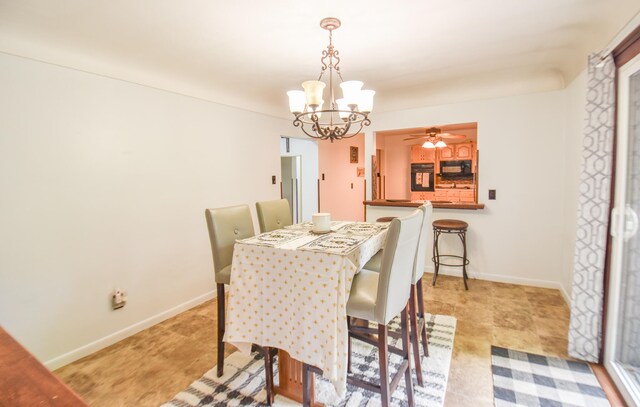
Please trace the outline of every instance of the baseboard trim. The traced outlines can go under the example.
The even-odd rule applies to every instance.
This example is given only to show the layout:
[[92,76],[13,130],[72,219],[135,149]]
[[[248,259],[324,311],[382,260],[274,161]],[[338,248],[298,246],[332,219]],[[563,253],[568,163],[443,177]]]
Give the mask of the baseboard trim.
[[559,289],[565,301],[570,308],[571,305],[571,299],[568,293],[565,289],[564,285],[560,284],[559,283],[560,288]]
[[[546,288],[550,288],[559,290],[563,298],[568,305],[570,304],[570,299],[562,284],[554,281],[534,279],[485,273],[472,272],[468,271],[468,275],[470,279],[475,279],[520,285],[523,285]],[[462,277],[462,271],[458,268],[455,269],[451,268],[441,267],[439,271],[439,275],[445,275],[457,277]],[[433,274],[434,270],[432,267],[425,267],[425,272]]]
[[43,363],[49,370],[54,370],[66,365],[111,345],[178,314],[216,297],[215,291],[211,291],[143,320],[123,329],[85,345],[54,358]]

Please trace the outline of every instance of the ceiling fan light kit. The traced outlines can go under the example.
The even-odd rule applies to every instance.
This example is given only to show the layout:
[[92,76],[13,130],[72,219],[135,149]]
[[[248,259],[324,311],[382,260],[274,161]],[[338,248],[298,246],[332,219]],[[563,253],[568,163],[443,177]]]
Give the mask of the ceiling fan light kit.
[[[303,91],[293,90],[287,92],[290,110],[295,116],[293,123],[295,127],[300,127],[305,134],[316,139],[333,141],[354,136],[360,132],[364,126],[369,126],[371,122],[368,116],[372,112],[375,90],[362,90],[363,82],[359,81],[343,81],[339,65],[340,61],[339,52],[332,44],[332,31],[340,27],[341,23],[337,18],[329,17],[321,20],[320,26],[324,29],[329,31],[329,45],[322,53],[321,61],[322,65],[318,79],[302,82]],[[343,97],[336,100],[334,89],[334,70],[340,81]],[[324,91],[327,86],[321,79],[328,69],[328,82],[329,98],[326,109],[324,109]]]
[[[440,136],[449,133],[442,133],[441,129],[434,127],[427,129],[424,136],[420,135],[428,140],[422,144],[422,148],[442,148],[448,145],[442,140]],[[409,139],[404,139],[407,140]]]

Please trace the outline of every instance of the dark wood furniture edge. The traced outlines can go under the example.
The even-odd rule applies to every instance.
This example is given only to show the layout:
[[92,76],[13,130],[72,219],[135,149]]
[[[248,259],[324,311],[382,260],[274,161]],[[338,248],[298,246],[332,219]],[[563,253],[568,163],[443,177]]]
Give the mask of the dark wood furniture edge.
[[[485,204],[481,203],[453,203],[449,204],[445,203],[435,203],[431,202],[434,208],[449,209],[456,209],[473,210],[484,209]],[[365,205],[375,206],[396,207],[414,207],[416,208],[423,204],[420,202],[388,202],[384,200],[367,200],[362,203]]]
[[72,390],[50,371],[1,327],[0,328],[0,384],[0,405],[23,406],[88,406],[85,402]]
[[613,49],[612,54],[617,68],[625,64],[634,58],[640,51],[640,26],[638,26],[622,41]]
[[619,391],[606,369],[603,365],[599,364],[589,363],[597,379],[604,391],[609,401],[612,406],[627,406],[627,405]]

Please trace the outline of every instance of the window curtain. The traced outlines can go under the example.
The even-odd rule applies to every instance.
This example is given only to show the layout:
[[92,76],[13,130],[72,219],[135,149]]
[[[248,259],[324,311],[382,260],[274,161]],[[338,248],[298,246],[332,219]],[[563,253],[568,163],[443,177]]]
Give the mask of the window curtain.
[[605,259],[609,218],[611,185],[612,177],[615,93],[615,76],[616,68],[612,55],[603,58],[600,54],[591,54],[588,63],[588,84],[586,106],[587,115],[584,132],[578,204],[577,236],[574,257],[574,267],[568,349],[569,356],[591,362],[598,362],[601,347],[603,308]]

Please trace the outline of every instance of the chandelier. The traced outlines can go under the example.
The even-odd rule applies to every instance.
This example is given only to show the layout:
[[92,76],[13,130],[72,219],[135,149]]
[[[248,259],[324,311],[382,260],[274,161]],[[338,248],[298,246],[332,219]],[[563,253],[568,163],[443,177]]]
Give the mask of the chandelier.
[[[322,140],[330,139],[332,141],[350,137],[360,132],[364,126],[369,126],[371,122],[368,116],[372,110],[374,90],[362,90],[363,82],[359,81],[343,81],[339,65],[340,61],[339,52],[332,44],[332,31],[340,27],[341,23],[339,19],[330,17],[321,20],[320,26],[324,29],[329,31],[329,44],[326,50],[323,50],[321,60],[322,65],[318,79],[302,82],[303,91],[299,90],[288,91],[290,112],[295,116],[293,126],[301,128],[304,133],[310,137]],[[336,100],[334,90],[334,70],[340,80],[343,97]],[[326,105],[323,97],[325,82],[320,81],[328,69],[328,81],[329,99],[326,104],[327,108],[322,107]]]

